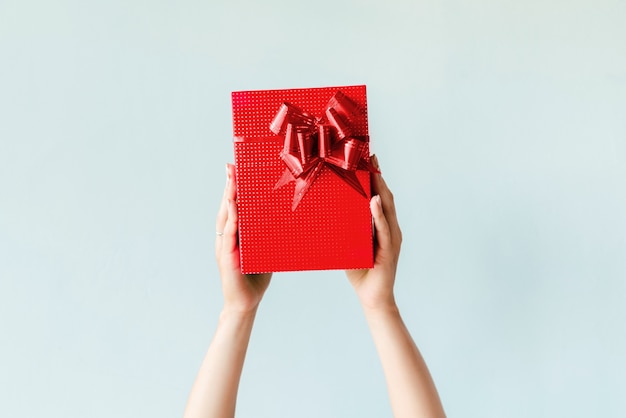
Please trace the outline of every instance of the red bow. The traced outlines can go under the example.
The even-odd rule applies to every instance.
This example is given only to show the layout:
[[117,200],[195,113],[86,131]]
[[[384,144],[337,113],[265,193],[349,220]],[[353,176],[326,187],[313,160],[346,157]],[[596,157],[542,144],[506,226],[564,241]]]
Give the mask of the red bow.
[[275,186],[275,190],[292,181],[296,181],[292,210],[295,210],[303,197],[324,167],[328,167],[364,197],[368,197],[356,175],[356,170],[364,170],[372,172],[379,172],[364,155],[369,137],[352,135],[353,125],[365,118],[364,110],[338,90],[327,104],[324,117],[317,118],[304,112],[296,106],[286,102],[282,104],[270,125],[270,130],[276,134],[285,134],[284,148],[279,155],[288,168]]

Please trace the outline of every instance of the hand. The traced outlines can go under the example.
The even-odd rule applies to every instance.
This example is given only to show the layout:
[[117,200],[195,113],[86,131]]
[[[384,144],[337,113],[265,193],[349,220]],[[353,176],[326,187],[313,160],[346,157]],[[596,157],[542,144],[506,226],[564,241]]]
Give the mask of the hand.
[[256,310],[270,281],[271,273],[247,275],[241,273],[237,228],[238,226],[236,201],[236,193],[235,168],[232,164],[227,164],[226,168],[227,176],[227,182],[221,204],[218,213],[216,223],[216,256],[221,278],[224,297],[224,310],[240,313],[248,313]]
[[[402,240],[402,235],[397,219],[393,195],[387,186],[381,174],[372,173],[372,189],[374,195],[370,202],[370,207],[373,218],[376,235],[375,242],[375,260],[373,269],[346,270],[346,274],[356,292],[363,307],[368,309],[391,308],[395,309],[396,305],[393,289]],[[377,156],[372,156],[372,164],[379,169]]]

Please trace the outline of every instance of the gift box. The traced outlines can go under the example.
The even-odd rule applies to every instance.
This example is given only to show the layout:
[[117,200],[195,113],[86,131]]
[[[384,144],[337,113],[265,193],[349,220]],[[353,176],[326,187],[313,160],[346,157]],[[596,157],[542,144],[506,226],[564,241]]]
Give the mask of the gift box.
[[369,207],[370,191],[370,173],[377,170],[369,163],[369,146],[366,86],[353,86],[276,90],[242,91],[232,93],[232,106],[239,223],[238,227],[242,273],[256,273],[284,271],[373,268],[373,242],[371,213]]

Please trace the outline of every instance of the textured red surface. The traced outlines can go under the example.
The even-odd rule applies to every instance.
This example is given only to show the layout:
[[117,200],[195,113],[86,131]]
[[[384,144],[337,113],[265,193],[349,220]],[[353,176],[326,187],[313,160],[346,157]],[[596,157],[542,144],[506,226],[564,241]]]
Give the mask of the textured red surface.
[[[282,102],[289,102],[314,115],[322,115],[330,98],[339,90],[366,109],[366,92],[365,85],[321,88],[232,92],[234,144],[238,193],[239,231],[242,272],[247,273],[306,270],[369,268],[373,266],[373,251],[372,228],[369,200],[362,196],[328,168],[324,168],[296,209],[292,210],[295,182],[276,189],[274,188],[286,169],[279,155],[283,145],[284,136],[275,136],[268,127]],[[370,197],[370,178],[368,172],[358,170],[357,177]],[[353,134],[368,135],[366,117]]]

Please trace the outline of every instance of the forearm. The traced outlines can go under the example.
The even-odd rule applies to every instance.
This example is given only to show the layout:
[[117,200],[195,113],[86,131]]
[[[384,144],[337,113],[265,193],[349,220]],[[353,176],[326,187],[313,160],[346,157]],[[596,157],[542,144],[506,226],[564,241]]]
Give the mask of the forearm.
[[256,311],[244,314],[226,311],[221,313],[217,329],[200,369],[190,395],[184,415],[185,418],[225,418],[234,416],[238,387]]
[[445,416],[436,388],[426,365],[419,351],[401,318],[397,307],[394,303],[391,307],[376,309],[364,308],[367,321],[382,364],[387,384],[391,405],[395,418],[406,417],[441,417]]

